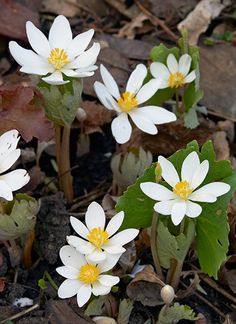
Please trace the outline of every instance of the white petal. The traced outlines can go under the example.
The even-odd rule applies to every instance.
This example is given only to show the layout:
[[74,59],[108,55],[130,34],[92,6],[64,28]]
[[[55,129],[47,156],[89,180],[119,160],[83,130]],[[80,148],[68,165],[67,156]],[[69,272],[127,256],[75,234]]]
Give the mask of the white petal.
[[230,190],[230,185],[227,184],[222,182],[214,182],[207,184],[195,191],[194,192],[191,196],[194,194],[198,195],[201,194],[206,194],[213,195],[217,197],[218,197],[225,194],[226,193]]
[[50,65],[42,59],[39,55],[35,53],[31,50],[25,49],[17,44],[15,41],[10,41],[9,45],[9,49],[11,53],[11,54],[19,65],[24,66],[29,66],[34,67],[40,68],[38,67],[46,68]]
[[162,172],[161,176],[167,183],[173,187],[180,181],[179,178],[178,174],[174,166],[170,161],[165,158],[161,156],[159,156],[158,161],[159,162],[161,166]]
[[20,189],[28,183],[30,179],[29,175],[26,170],[22,169],[18,169],[5,174],[0,176],[0,180],[4,181],[11,189],[13,191]]
[[127,91],[131,93],[135,93],[136,94],[139,90],[140,89],[147,74],[147,69],[144,64],[138,64],[134,70],[131,74],[129,78],[127,83],[126,90]]
[[79,77],[77,72],[71,69],[62,68],[60,71],[64,74],[69,77]]
[[96,249],[92,252],[92,253],[86,256],[86,257],[88,261],[88,262],[99,263],[105,260],[106,258],[106,253],[100,250]]
[[103,84],[100,82],[96,81],[94,84],[94,89],[96,93],[96,94],[103,105],[110,110],[114,110],[119,112],[120,110],[117,103],[108,91],[104,84]]
[[121,254],[125,252],[127,250],[121,246],[117,245],[113,245],[113,244],[109,242],[103,245],[103,250],[107,252],[109,254]]
[[112,96],[118,100],[120,96],[119,90],[116,82],[113,77],[107,69],[101,64],[100,67],[100,72],[104,83],[109,92]]
[[159,89],[164,89],[169,87],[169,83],[168,80],[161,79],[161,83],[159,87]]
[[83,285],[79,290],[77,296],[77,302],[79,307],[81,307],[85,305],[90,298],[92,291],[91,285]]
[[77,249],[79,252],[87,256],[88,255],[92,253],[93,253],[96,248],[92,243],[88,242],[86,243],[88,244],[78,246]]
[[90,71],[86,72],[87,71],[80,72],[79,69],[77,71],[76,69],[77,77],[81,78],[93,76],[94,74],[94,72],[88,72]]
[[79,275],[79,269],[74,268],[72,267],[66,266],[62,266],[57,268],[56,267],[56,271],[62,276],[68,279],[77,279]]
[[50,53],[50,46],[48,41],[46,37],[31,21],[27,21],[26,24],[26,31],[29,42],[31,46],[37,54],[38,54],[47,59]]
[[71,68],[75,69],[79,69],[89,67],[95,64],[97,60],[97,57],[100,51],[100,44],[98,43],[94,43],[88,50],[84,52],[80,55],[74,60],[70,63],[65,66],[66,68],[71,69]]
[[186,204],[187,206],[186,211],[186,215],[189,217],[193,218],[197,217],[201,214],[202,210],[202,207],[200,205],[190,201],[187,201]]
[[73,228],[81,237],[86,238],[87,238],[87,237],[89,233],[89,232],[86,226],[79,220],[72,216],[71,215],[70,220],[71,224]]
[[192,193],[189,197],[189,199],[194,201],[201,202],[214,202],[218,199],[217,198],[214,194],[198,193],[198,189],[197,191]]
[[83,53],[88,46],[94,34],[94,29],[91,29],[78,35],[73,39],[66,50],[69,56],[69,60],[73,59]]
[[12,190],[11,189],[5,182],[0,180],[0,197],[1,197],[9,201],[11,201],[13,198]]
[[200,165],[200,161],[197,153],[195,151],[188,154],[188,155],[183,162],[181,170],[181,177],[182,181],[186,181],[190,184],[191,184],[192,178],[196,169],[198,169]]
[[130,112],[129,111],[129,115],[132,119],[135,125],[141,130],[146,133],[153,135],[157,134],[158,131],[154,123],[150,120],[142,116],[144,115],[137,113],[138,109],[135,110]]
[[108,243],[111,245],[115,245],[122,246],[133,240],[138,234],[139,232],[139,230],[135,229],[126,229],[116,234],[110,239]]
[[185,54],[181,56],[179,62],[179,69],[178,67],[179,72],[180,72],[185,76],[187,75],[190,69],[190,67],[192,59],[190,55],[186,54]]
[[157,202],[154,206],[154,210],[159,213],[163,215],[171,215],[171,211],[174,203],[176,203],[176,202],[175,198],[174,200],[170,200]]
[[54,70],[52,66],[47,67],[29,66],[24,66],[20,68],[20,72],[26,73],[27,74],[44,75],[49,74],[47,73],[52,73]]
[[149,197],[154,200],[160,201],[164,200],[168,200],[176,198],[176,196],[172,191],[160,184],[152,182],[144,182],[146,183],[141,183],[140,186],[141,190]]
[[132,129],[131,125],[128,119],[128,115],[126,113],[122,113],[114,119],[113,120],[111,126],[112,133],[115,138],[115,139],[119,144],[123,144],[130,140],[130,136],[131,138]]
[[195,171],[193,175],[192,180],[190,184],[190,188],[194,189],[198,187],[204,180],[209,170],[209,164],[208,160],[204,160],[196,170],[195,168]]
[[100,275],[98,279],[98,280],[102,285],[107,286],[112,286],[116,285],[120,281],[119,277],[110,275]]
[[162,80],[160,79],[152,79],[141,87],[141,88],[138,92],[136,96],[137,101],[138,99],[138,104],[141,104],[146,101],[150,99],[157,91],[160,87]]
[[106,219],[105,214],[103,209],[99,204],[94,201],[89,205],[85,215],[85,222],[89,230],[91,231],[92,229],[100,227],[102,229],[104,229],[105,225],[105,221]]
[[15,149],[14,151],[10,151],[8,154],[4,154],[0,156],[0,173],[2,173],[9,169],[16,161],[19,158],[20,154],[20,149]]
[[95,282],[93,285],[92,289],[92,293],[96,296],[106,295],[110,292],[111,288],[111,286],[105,286],[103,285],[99,282]]
[[106,228],[106,230],[110,237],[117,232],[121,225],[123,221],[124,217],[124,212],[122,211],[112,217],[112,218],[109,222]]
[[169,54],[167,58],[167,66],[169,70],[171,73],[175,73],[178,72],[178,63],[174,55],[173,54]]
[[106,258],[103,262],[99,264],[99,268],[101,271],[102,272],[106,272],[112,269],[117,263],[122,253],[120,254],[116,254],[110,255],[112,254],[107,254]]
[[87,263],[85,257],[79,253],[76,249],[68,245],[64,245],[60,250],[59,254],[63,264],[67,266],[79,269],[81,266]]
[[194,80],[196,79],[196,75],[195,71],[193,71],[185,77],[184,82],[185,83],[190,83]]
[[161,107],[155,106],[146,106],[144,107],[136,108],[135,113],[140,115],[145,118],[150,120],[151,121],[155,124],[162,124],[171,122],[176,121],[176,115],[173,113]]
[[83,246],[87,244],[89,242],[87,241],[82,239],[76,236],[72,235],[66,237],[68,244],[76,248],[77,250],[81,245]]
[[60,286],[58,290],[58,295],[59,297],[65,299],[63,298],[68,298],[72,297],[77,294],[81,286],[81,285],[80,281],[72,279],[66,279]]
[[184,202],[175,202],[173,205],[171,212],[171,218],[174,225],[179,225],[184,217],[186,213],[186,203]]
[[19,133],[18,131],[14,129],[6,132],[0,136],[0,158],[3,156],[7,155],[10,152],[15,150],[19,141],[20,138]]
[[49,84],[56,85],[60,85],[65,84],[71,81],[68,81],[70,80],[64,81],[63,78],[62,73],[58,70],[56,70],[56,71],[52,73],[52,74],[47,77],[42,78],[42,80],[43,80]]
[[65,16],[61,15],[58,15],[54,20],[49,32],[49,42],[51,49],[57,48],[66,50],[72,40],[72,33],[69,22]]
[[167,67],[163,63],[157,62],[153,62],[150,66],[150,71],[152,75],[156,78],[160,78],[166,80],[168,80],[170,73]]

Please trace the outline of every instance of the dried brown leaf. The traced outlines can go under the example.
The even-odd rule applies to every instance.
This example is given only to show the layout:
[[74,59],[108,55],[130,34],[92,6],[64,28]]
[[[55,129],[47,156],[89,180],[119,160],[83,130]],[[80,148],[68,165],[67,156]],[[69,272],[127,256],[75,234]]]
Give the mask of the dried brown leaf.
[[54,132],[52,127],[52,123],[46,119],[43,110],[35,106],[34,100],[37,95],[34,89],[30,87],[16,86],[2,86],[0,89],[0,120],[1,118],[0,133],[6,132],[11,129],[17,129],[20,133],[25,141],[30,141],[34,136],[41,141],[47,141],[53,137]]
[[127,288],[127,295],[128,295],[130,299],[141,302],[143,305],[148,306],[153,306],[162,305],[163,301],[160,295],[160,291],[162,287],[162,283],[161,281],[151,266],[146,266],[141,272],[137,273],[135,277],[130,283]]
[[25,23],[30,19],[37,27],[39,24],[39,16],[37,12],[33,11],[28,7],[16,1],[11,0],[5,1],[7,0],[0,0],[0,34],[8,37],[23,40],[23,41],[27,39],[25,29]]
[[233,255],[228,258],[228,259],[221,267],[219,273],[219,279],[221,283],[229,287],[232,292],[235,293],[236,293],[236,255]]
[[136,35],[136,29],[139,28],[143,27],[144,20],[145,21],[149,19],[145,14],[141,13],[140,13],[135,17],[133,18],[131,22],[129,22],[122,27],[119,31],[117,36],[120,38],[134,39]]

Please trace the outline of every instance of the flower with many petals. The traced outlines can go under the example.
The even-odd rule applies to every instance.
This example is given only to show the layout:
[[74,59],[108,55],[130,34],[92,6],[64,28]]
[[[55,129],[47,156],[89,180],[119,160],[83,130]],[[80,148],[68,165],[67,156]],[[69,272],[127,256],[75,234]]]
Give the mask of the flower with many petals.
[[18,169],[7,173],[5,173],[16,161],[20,155],[20,149],[16,149],[20,137],[17,135],[19,134],[17,130],[10,130],[0,136],[0,172],[5,174],[0,175],[0,196],[9,201],[13,200],[13,191],[17,190],[27,184],[30,178],[26,170],[22,169]]
[[44,81],[50,84],[58,85],[67,83],[69,80],[63,80],[63,74],[69,77],[84,77],[93,75],[97,67],[94,65],[97,59],[100,49],[99,43],[94,43],[92,47],[85,51],[89,44],[95,31],[92,29],[78,35],[73,39],[71,28],[68,20],[62,15],[57,16],[55,19],[50,30],[48,40],[45,36],[32,22],[28,21],[26,24],[26,31],[29,42],[34,51],[22,48],[15,41],[11,41],[9,44],[10,51],[15,60],[22,66],[20,70],[21,72],[43,76]]
[[147,74],[147,68],[142,64],[138,64],[134,71],[131,74],[128,80],[125,91],[121,93],[114,79],[107,69],[102,65],[99,67],[104,84],[100,82],[95,82],[94,87],[97,96],[105,107],[111,110],[115,110],[118,116],[113,120],[111,125],[112,133],[116,140],[120,144],[124,144],[130,139],[132,131],[132,127],[128,117],[129,116],[137,127],[144,132],[152,135],[157,134],[157,128],[155,125],[172,122],[176,120],[176,115],[161,107],[153,106],[137,107],[151,98],[159,88],[162,81],[154,79],[151,80],[142,86],[144,80]]
[[106,272],[112,269],[117,262],[120,255],[116,257],[111,258],[107,258],[104,262],[98,265],[95,263],[88,262],[85,257],[81,254],[74,248],[68,245],[61,247],[60,253],[60,257],[64,265],[65,266],[58,267],[56,270],[60,275],[66,278],[66,279],[60,286],[58,290],[58,296],[61,298],[69,298],[75,296],[77,293],[77,301],[80,308],[90,299],[92,293],[96,296],[108,294],[113,286],[119,282],[119,277],[105,274],[102,273]]
[[154,78],[162,80],[160,87],[162,89],[170,87],[171,88],[177,88],[182,87],[186,84],[191,83],[196,78],[196,74],[194,70],[189,73],[191,65],[192,59],[190,55],[186,54],[181,56],[178,63],[173,54],[169,54],[167,58],[167,67],[165,64],[158,62],[153,62],[150,67],[150,71]]
[[174,225],[180,224],[185,215],[191,218],[198,217],[202,211],[202,207],[195,202],[207,202],[211,203],[216,201],[219,196],[223,195],[229,191],[231,187],[227,184],[222,182],[213,182],[205,185],[197,189],[203,182],[209,170],[209,164],[208,160],[200,161],[197,152],[192,152],[187,156],[183,162],[181,170],[181,176],[180,178],[173,164],[165,158],[161,156],[157,159],[160,164],[162,171],[162,176],[166,183],[171,186],[172,190],[170,190],[161,184],[150,182],[141,183],[140,187],[143,192],[152,199],[159,201],[154,206],[154,210],[159,213],[165,215],[171,215],[171,218]]
[[124,245],[131,241],[137,236],[139,231],[136,229],[126,229],[116,234],[122,223],[124,218],[124,212],[122,211],[112,217],[105,229],[106,217],[103,208],[98,203],[92,202],[88,207],[85,217],[86,226],[80,221],[74,217],[70,217],[71,224],[74,229],[82,238],[75,236],[68,236],[67,241],[70,245],[76,248],[80,253],[85,254],[88,260],[94,262],[102,262],[110,255],[116,256],[122,254],[125,250]]

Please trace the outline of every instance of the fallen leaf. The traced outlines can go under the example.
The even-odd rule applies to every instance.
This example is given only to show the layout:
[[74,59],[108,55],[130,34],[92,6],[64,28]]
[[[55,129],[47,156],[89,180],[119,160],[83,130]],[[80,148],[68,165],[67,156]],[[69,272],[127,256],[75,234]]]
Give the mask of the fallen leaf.
[[25,25],[28,20],[32,22],[37,26],[39,26],[39,16],[37,12],[33,11],[28,7],[22,4],[17,1],[9,0],[0,0],[0,34],[8,37],[25,41],[27,40],[25,29]]
[[219,281],[224,285],[228,286],[233,293],[235,294],[236,292],[236,255],[231,255],[228,259],[221,267],[219,273]]
[[77,0],[69,0],[71,1],[63,0],[43,0],[42,4],[43,4],[42,12],[47,12],[45,13],[51,12],[59,15],[63,15],[67,17],[74,17],[82,12],[81,11],[81,10],[77,4]]
[[117,36],[120,38],[134,39],[136,35],[136,29],[142,27],[144,22],[145,21],[149,19],[145,14],[141,13],[140,13],[135,17],[133,18],[131,22],[126,23],[119,31]]
[[4,291],[6,282],[4,277],[0,277],[0,293],[2,293]]
[[229,160],[230,158],[230,152],[229,143],[226,137],[227,136],[226,132],[222,131],[218,131],[213,134],[213,138],[212,138],[217,160]]
[[193,11],[189,13],[187,17],[177,26],[180,32],[185,27],[188,31],[188,39],[190,44],[193,45],[197,44],[199,36],[206,31],[208,27],[212,20],[219,16],[220,12],[227,6],[227,1],[223,1],[217,0],[214,1],[210,0],[201,0],[196,6]]
[[30,141],[34,137],[38,138],[41,141],[47,141],[53,137],[54,132],[52,127],[52,123],[45,118],[44,110],[35,106],[34,99],[38,96],[34,89],[30,87],[16,86],[2,86],[0,89],[0,117],[1,119],[0,132],[3,133],[14,128],[18,130],[25,141]]
[[162,282],[153,270],[152,266],[146,266],[143,270],[143,271],[137,273],[135,277],[129,284],[127,287],[127,295],[128,295],[130,299],[141,302],[143,305],[148,306],[153,306],[162,305],[163,301],[160,295],[160,291],[162,287]]

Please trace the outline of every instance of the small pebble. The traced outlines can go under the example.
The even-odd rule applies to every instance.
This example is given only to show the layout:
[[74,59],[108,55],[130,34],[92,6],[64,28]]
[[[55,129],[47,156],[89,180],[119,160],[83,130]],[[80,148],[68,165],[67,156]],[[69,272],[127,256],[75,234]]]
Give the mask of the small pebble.
[[33,304],[33,300],[26,297],[21,297],[23,298],[19,298],[15,299],[14,303],[13,301],[13,306],[15,306],[19,308],[27,307],[28,306],[32,306]]

